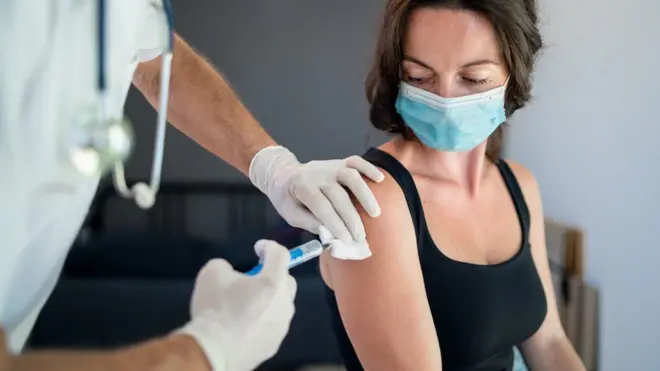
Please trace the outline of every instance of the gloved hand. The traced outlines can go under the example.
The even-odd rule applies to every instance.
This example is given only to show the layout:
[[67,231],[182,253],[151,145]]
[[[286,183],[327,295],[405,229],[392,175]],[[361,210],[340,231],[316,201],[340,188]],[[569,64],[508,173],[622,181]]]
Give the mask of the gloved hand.
[[288,331],[294,312],[294,299],[296,291],[296,282],[288,272],[289,253],[286,248],[272,241],[258,241],[254,248],[262,259],[263,269],[255,276],[249,276],[235,271],[227,261],[218,259],[210,261],[201,271],[197,278],[191,304],[191,321],[178,332],[192,336],[204,351],[214,371],[250,371],[256,369],[261,363],[275,355]]
[[366,240],[365,230],[357,211],[344,187],[349,189],[371,217],[380,215],[380,208],[373,194],[362,177],[361,174],[377,182],[383,181],[384,177],[377,167],[357,155],[342,160],[312,161],[302,165],[292,153],[282,146],[271,146],[263,149],[257,153],[250,164],[249,177],[254,185],[267,195],[280,215],[292,226],[304,229],[319,235],[319,227],[324,224],[334,237],[347,244],[353,241],[362,242]]

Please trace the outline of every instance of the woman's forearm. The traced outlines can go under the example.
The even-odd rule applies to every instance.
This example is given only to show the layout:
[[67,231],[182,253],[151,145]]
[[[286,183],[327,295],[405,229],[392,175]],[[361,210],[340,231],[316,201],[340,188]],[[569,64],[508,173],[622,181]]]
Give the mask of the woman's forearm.
[[531,354],[525,354],[525,360],[531,371],[555,371],[559,370],[566,371],[587,371],[578,355],[570,343],[568,339],[564,337],[553,342],[547,346],[545,350],[534,352]]
[[125,349],[113,351],[37,351],[18,356],[11,356],[5,353],[0,355],[0,371],[68,371],[72,370],[101,371],[119,370],[126,371],[211,371],[210,366],[203,352],[194,339],[184,335],[178,335],[153,341]]
[[[259,150],[275,143],[241,102],[227,82],[215,68],[176,34],[175,41],[168,109],[168,121],[205,148],[247,175],[250,162]],[[160,91],[160,68],[161,58],[139,64],[133,79],[134,84],[151,104],[157,108]]]

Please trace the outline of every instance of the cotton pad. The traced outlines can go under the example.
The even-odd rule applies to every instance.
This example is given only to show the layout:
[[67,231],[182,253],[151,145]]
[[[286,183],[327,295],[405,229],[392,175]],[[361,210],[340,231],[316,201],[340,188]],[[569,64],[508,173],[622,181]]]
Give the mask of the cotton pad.
[[331,257],[342,260],[364,260],[372,255],[367,242],[362,242],[352,241],[348,244],[343,243],[341,240],[334,238],[327,228],[321,226],[319,230],[319,238],[322,244],[331,244]]

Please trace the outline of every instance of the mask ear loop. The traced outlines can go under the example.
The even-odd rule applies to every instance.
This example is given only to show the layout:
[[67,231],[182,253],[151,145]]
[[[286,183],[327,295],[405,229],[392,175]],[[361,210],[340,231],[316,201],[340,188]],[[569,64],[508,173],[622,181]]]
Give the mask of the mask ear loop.
[[167,119],[167,112],[169,97],[169,92],[174,43],[173,14],[170,0],[162,0],[163,5],[163,9],[166,19],[168,31],[168,43],[167,48],[161,57],[160,88],[159,107],[157,121],[157,128],[154,146],[154,157],[149,185],[143,182],[138,182],[129,189],[126,182],[124,167],[122,161],[115,164],[113,177],[114,181],[114,187],[121,196],[128,199],[133,198],[138,206],[143,209],[148,209],[152,207],[155,202],[156,196],[160,186],[164,149]]

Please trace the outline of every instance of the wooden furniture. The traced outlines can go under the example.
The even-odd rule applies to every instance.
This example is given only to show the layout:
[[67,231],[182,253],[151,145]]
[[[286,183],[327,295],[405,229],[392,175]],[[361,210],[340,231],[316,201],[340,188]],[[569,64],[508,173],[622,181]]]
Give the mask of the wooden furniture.
[[584,235],[582,231],[576,227],[550,219],[545,219],[546,239],[548,254],[552,272],[554,288],[557,298],[557,303],[562,323],[568,336],[585,365],[587,371],[597,371],[598,329],[598,319],[599,305],[598,291],[585,281],[585,271],[584,267],[585,257]]

